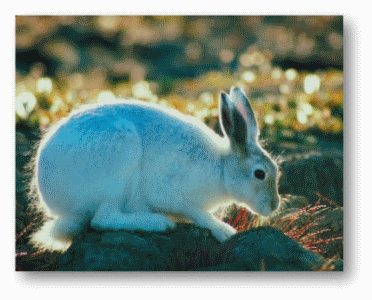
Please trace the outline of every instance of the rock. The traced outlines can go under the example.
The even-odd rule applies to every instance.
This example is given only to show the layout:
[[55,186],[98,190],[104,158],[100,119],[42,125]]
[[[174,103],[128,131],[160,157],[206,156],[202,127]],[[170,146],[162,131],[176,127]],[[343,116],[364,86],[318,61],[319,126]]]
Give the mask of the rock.
[[209,230],[203,229],[191,224],[180,224],[175,231],[164,233],[134,232],[123,231],[111,232],[98,232],[92,231],[78,235],[67,252],[60,257],[58,270],[72,270],[107,271],[111,270],[130,271],[183,270],[192,270],[210,264],[214,257],[213,255],[219,247],[218,243],[212,236]]
[[284,234],[279,230],[275,228],[266,226],[251,229],[234,235],[231,239],[226,242],[221,250],[223,254],[223,261],[236,267],[234,270],[267,271],[307,271],[319,269],[325,262],[323,258],[305,249]]
[[159,251],[153,247],[151,247],[147,241],[140,238],[127,232],[119,231],[114,233],[108,232],[99,233],[91,230],[90,232],[81,234],[77,236],[68,251],[59,258],[58,266],[56,270],[63,271],[133,271],[152,271],[157,269],[157,261],[159,258]]
[[204,268],[212,265],[216,265],[220,263],[218,254],[221,244],[214,238],[209,229],[205,229],[193,224],[178,224],[176,230],[164,236],[163,234],[155,234],[152,238],[152,242],[158,246],[161,251],[166,266],[166,270],[180,270],[189,271],[196,270],[200,268]]
[[284,194],[301,195],[307,197],[311,203],[315,203],[318,199],[317,193],[329,199],[339,206],[343,206],[343,157],[335,155],[333,156],[321,154],[305,154],[301,155],[297,154],[285,158],[285,160],[280,165],[282,173],[279,183],[279,193]]
[[282,271],[317,270],[325,264],[325,259],[305,249],[283,234],[280,230],[270,227],[261,227],[238,233],[223,244],[219,243],[211,234],[210,230],[201,228],[193,224],[179,224],[174,231],[163,233],[135,232],[124,231],[112,232],[98,232],[91,230],[89,232],[78,235],[67,252],[59,257],[56,270],[81,271],[227,271]]

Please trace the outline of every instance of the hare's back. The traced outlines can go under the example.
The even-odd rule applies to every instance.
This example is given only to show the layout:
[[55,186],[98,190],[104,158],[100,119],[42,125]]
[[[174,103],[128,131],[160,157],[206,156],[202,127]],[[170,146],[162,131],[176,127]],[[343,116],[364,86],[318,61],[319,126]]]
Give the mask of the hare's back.
[[116,107],[119,117],[133,123],[142,141],[144,149],[160,150],[166,146],[169,151],[172,147],[176,150],[184,147],[191,148],[197,147],[202,148],[218,147],[225,142],[220,137],[200,120],[194,117],[183,114],[176,110],[162,107],[161,106],[137,101],[134,101],[127,104],[121,104]]
[[175,110],[165,109],[158,106],[140,102],[140,101],[127,101],[120,103],[101,105],[92,105],[83,107],[72,114],[67,118],[56,124],[44,138],[40,147],[39,159],[52,168],[56,164],[66,168],[70,167],[76,169],[107,167],[109,165],[115,166],[117,161],[128,156],[132,151],[140,155],[144,152],[157,151],[161,153],[165,150],[170,151],[195,151],[196,148],[201,150],[206,148],[215,147],[220,140],[218,136],[202,122],[194,118],[182,114]]
[[46,134],[41,142],[36,160],[39,180],[43,181],[47,184],[52,181],[61,185],[65,185],[70,182],[77,186],[82,183],[90,182],[95,185],[98,182],[103,182],[105,178],[109,178],[116,175],[125,165],[128,160],[134,161],[138,161],[142,152],[141,143],[141,139],[134,124],[131,121],[119,116],[118,111],[118,107],[112,106],[104,106],[95,107],[89,106],[79,110],[57,124]]

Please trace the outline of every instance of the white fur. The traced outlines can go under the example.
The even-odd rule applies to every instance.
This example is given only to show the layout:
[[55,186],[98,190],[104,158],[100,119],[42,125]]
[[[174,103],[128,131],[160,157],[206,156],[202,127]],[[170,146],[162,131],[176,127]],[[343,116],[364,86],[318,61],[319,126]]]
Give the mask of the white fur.
[[[247,140],[248,156],[243,156],[234,148],[235,142],[227,136],[220,137],[199,120],[158,106],[134,100],[124,100],[119,103],[89,105],[83,107],[58,123],[45,135],[40,144],[35,161],[35,188],[39,193],[40,204],[48,208],[52,219],[38,232],[32,238],[32,242],[39,247],[59,249],[66,249],[74,236],[89,225],[98,230],[130,230],[163,231],[176,226],[165,214],[169,213],[182,214],[202,227],[209,228],[218,240],[224,241],[236,232],[232,227],[216,219],[210,212],[213,208],[228,201],[232,198],[246,205],[254,212],[268,216],[277,206],[278,201],[277,184],[277,167],[257,142],[258,130],[253,116],[248,116],[246,109],[250,110],[249,103],[242,92],[232,88],[230,96],[225,95],[231,111],[234,107],[234,102],[239,106],[248,127]],[[264,170],[267,175],[265,180],[259,180],[253,176],[256,168]],[[249,105],[242,109],[241,104]],[[222,126],[224,132],[229,131]]]

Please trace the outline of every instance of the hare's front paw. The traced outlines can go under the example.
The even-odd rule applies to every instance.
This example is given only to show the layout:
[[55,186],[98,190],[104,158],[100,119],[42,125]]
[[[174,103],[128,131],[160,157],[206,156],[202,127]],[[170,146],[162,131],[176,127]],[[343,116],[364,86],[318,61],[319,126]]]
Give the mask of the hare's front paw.
[[147,228],[144,230],[149,231],[159,231],[163,232],[175,228],[176,224],[172,221],[166,216],[161,214],[154,214],[150,216],[152,217],[143,220],[142,226],[138,226],[140,227]]
[[233,227],[227,224],[222,222],[218,222],[218,226],[215,226],[217,227],[211,229],[213,234],[220,242],[224,242],[237,232]]

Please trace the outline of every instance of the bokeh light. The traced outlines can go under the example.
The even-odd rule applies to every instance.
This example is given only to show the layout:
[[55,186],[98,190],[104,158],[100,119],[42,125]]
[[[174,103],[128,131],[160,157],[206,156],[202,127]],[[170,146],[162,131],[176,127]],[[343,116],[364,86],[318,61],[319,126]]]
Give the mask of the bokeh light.
[[99,93],[97,100],[98,103],[106,103],[115,102],[117,98],[113,92],[111,91],[107,91],[107,90]]
[[321,81],[318,75],[312,74],[311,75],[307,75],[304,80],[304,89],[307,94],[311,94],[319,90],[320,88]]
[[41,78],[37,80],[36,86],[37,84],[36,89],[38,93],[43,93],[50,94],[53,88],[53,84],[51,79],[49,78]]
[[221,61],[225,63],[229,63],[234,59],[234,55],[233,51],[232,51],[228,49],[223,49],[222,51],[221,49],[220,55]]
[[255,81],[256,77],[256,76],[253,71],[247,71],[243,73],[242,76],[242,77],[246,82],[251,83]]
[[288,80],[292,81],[295,80],[295,79],[297,75],[297,73],[295,69],[292,68],[285,71],[285,76]]
[[28,116],[34,108],[36,104],[36,98],[33,93],[29,92],[22,92],[16,99],[16,103],[15,110],[18,116],[19,116],[24,119],[28,117]]

